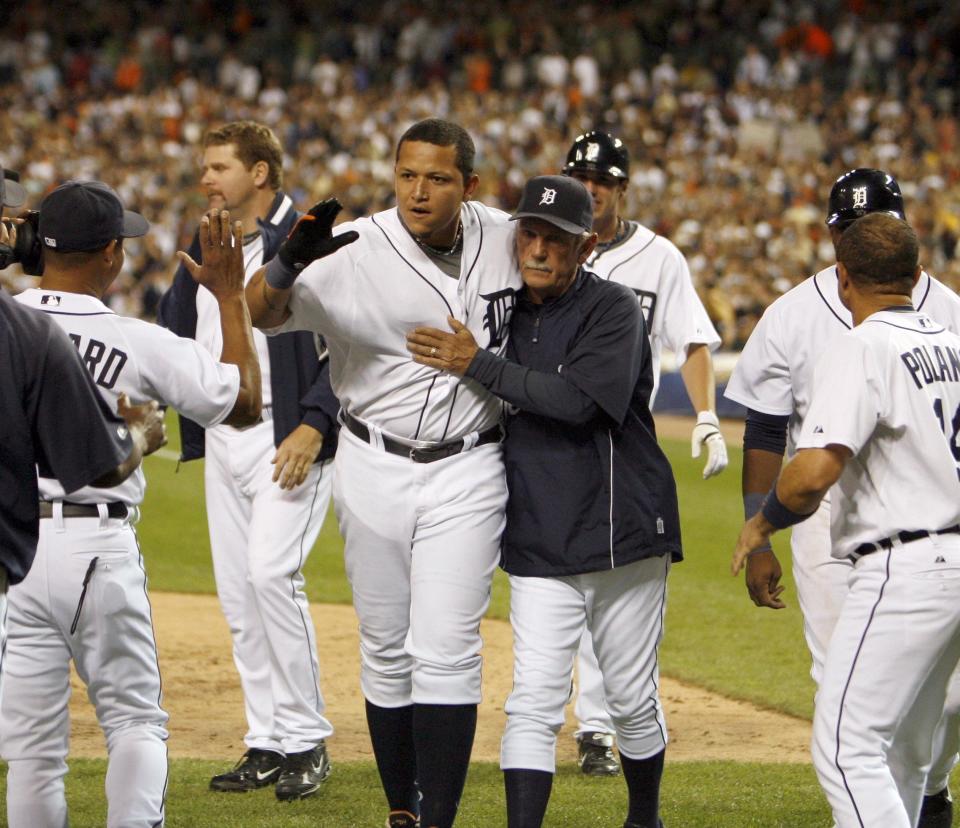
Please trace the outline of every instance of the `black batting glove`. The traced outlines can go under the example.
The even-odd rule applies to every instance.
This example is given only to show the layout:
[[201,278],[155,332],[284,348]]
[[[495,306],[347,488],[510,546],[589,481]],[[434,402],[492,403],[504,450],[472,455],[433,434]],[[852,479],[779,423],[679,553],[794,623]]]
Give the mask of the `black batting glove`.
[[342,209],[342,205],[334,196],[318,203],[299,219],[280,248],[276,256],[269,264],[265,276],[267,283],[278,290],[291,287],[299,273],[312,262],[329,255],[358,239],[359,235],[355,230],[333,236],[332,229],[336,217]]

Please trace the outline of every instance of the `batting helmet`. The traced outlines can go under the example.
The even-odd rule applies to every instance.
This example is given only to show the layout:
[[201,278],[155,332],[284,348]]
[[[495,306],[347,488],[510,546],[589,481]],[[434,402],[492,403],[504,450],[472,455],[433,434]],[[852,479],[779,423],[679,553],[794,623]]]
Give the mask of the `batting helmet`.
[[869,168],[859,168],[847,172],[836,180],[831,190],[828,202],[828,215],[825,224],[840,228],[867,214],[877,212],[887,213],[905,221],[902,195],[898,183],[893,176],[881,170]]
[[594,130],[577,137],[569,150],[563,171],[567,176],[578,170],[601,172],[619,179],[627,179],[629,175],[629,152],[621,140],[603,132]]

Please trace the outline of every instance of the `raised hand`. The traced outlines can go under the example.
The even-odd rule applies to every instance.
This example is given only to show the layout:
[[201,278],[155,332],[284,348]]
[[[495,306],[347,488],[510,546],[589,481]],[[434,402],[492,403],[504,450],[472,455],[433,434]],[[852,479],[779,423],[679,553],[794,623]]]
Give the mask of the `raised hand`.
[[231,225],[229,211],[214,208],[208,211],[201,220],[199,231],[202,259],[202,264],[197,263],[187,252],[178,251],[177,255],[194,279],[209,290],[218,300],[243,293],[245,277],[243,258],[243,237],[242,222],[236,221]]

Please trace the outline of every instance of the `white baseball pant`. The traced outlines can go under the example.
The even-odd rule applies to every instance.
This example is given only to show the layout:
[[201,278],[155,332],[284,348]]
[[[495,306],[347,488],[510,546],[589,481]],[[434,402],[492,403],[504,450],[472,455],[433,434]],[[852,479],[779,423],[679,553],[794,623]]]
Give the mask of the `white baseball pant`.
[[[162,825],[167,777],[166,714],[161,707],[161,683],[145,574],[134,531],[128,520],[110,519],[102,506],[101,517],[64,518],[59,504],[55,504],[53,518],[40,520],[40,535],[36,558],[26,578],[9,592],[8,634],[3,697],[0,703],[0,754],[8,762],[7,815],[10,828],[66,828],[68,820],[64,786],[69,735],[69,665],[72,658],[105,734],[109,759],[106,780],[109,828]],[[90,578],[80,607],[84,580]]]
[[877,551],[862,558],[852,570],[849,591],[828,650],[814,715],[813,758],[817,775],[830,803],[838,828],[914,828],[919,817],[927,771],[930,765],[932,736],[943,709],[948,682],[960,659],[960,537],[945,534],[905,544],[895,541],[892,550]]
[[615,728],[612,719],[606,708],[606,702],[603,691],[603,681],[597,657],[594,651],[593,638],[588,627],[584,626],[583,634],[579,645],[576,662],[576,696],[574,711],[577,722],[576,734],[595,733],[614,734]]
[[360,627],[361,687],[365,698],[379,707],[394,708],[413,704],[478,704],[481,700],[480,621],[489,604],[492,576],[499,559],[507,492],[500,444],[483,445],[431,463],[417,463],[374,447],[343,428],[335,461],[334,503],[345,544],[345,563]]
[[320,688],[320,671],[313,625],[304,588],[303,566],[314,544],[327,511],[332,484],[333,461],[313,465],[304,483],[292,490],[284,490],[272,480],[274,448],[273,422],[267,421],[243,430],[220,427],[206,431],[205,489],[213,564],[218,596],[232,636],[234,658],[243,691],[248,730],[244,738],[247,747],[289,753],[307,751],[334,732],[324,715],[325,705]]
[[663,751],[668,739],[663,711],[659,700],[658,646],[663,634],[669,557],[659,557],[639,561],[616,569],[573,576],[541,577],[511,576],[511,622],[514,633],[514,687],[505,704],[507,722],[501,746],[501,768],[556,771],[556,736],[563,723],[575,655],[585,624],[591,630],[603,680],[603,688],[616,731],[620,752],[631,759],[644,759]]

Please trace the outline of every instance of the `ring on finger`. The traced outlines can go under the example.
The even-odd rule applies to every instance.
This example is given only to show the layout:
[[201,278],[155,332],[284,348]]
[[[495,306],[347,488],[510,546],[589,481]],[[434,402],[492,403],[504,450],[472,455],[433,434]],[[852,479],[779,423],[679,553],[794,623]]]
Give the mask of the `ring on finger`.
[[438,352],[437,346],[433,346],[431,349],[431,356],[436,356]]

